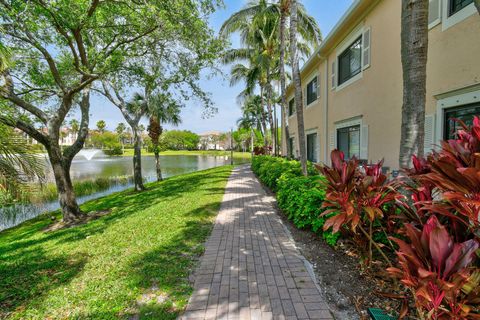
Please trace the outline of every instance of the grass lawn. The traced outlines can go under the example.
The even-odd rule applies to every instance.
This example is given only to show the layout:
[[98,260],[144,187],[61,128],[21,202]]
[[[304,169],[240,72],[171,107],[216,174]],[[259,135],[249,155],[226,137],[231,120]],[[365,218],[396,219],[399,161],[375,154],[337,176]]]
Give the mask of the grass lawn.
[[[161,152],[160,155],[193,155],[216,156],[230,156],[230,151],[212,150],[195,150],[191,151],[185,150],[166,150],[168,151]],[[245,159],[251,159],[251,152],[234,152],[234,158]],[[125,149],[123,156],[133,156],[133,149]],[[153,153],[142,150],[142,155],[154,155]]]
[[192,290],[188,278],[197,258],[203,251],[203,243],[208,235],[221,201],[232,166],[225,166],[170,178],[160,183],[147,184],[148,190],[142,193],[135,193],[129,190],[92,201],[81,206],[84,211],[111,210],[110,214],[81,226],[46,233],[42,230],[51,223],[49,217],[43,216],[0,233],[0,319],[107,319],[130,318],[134,315],[140,315],[140,319],[174,319],[184,307]]

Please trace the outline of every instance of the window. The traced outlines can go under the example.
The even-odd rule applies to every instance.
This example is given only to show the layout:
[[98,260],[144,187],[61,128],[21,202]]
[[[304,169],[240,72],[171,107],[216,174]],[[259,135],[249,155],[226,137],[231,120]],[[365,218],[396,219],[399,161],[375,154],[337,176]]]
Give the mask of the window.
[[288,139],[290,154],[288,156],[293,158],[294,157],[296,153],[295,146],[295,142],[293,137],[292,137]]
[[360,36],[344,51],[338,56],[338,71],[339,75],[338,80],[338,85],[340,85],[353,77],[361,72],[362,64],[361,55],[362,57],[362,36]]
[[354,156],[358,158],[360,154],[360,125],[355,125],[349,127],[341,128],[337,129],[337,146],[338,150],[342,151],[348,160]]
[[296,108],[295,110],[295,101],[293,97],[289,102],[288,105],[288,116],[292,116],[295,112]]
[[307,84],[307,91],[306,89],[307,97],[307,104],[305,105],[308,105],[317,100],[318,92],[317,93],[318,87],[317,82],[318,80],[316,76],[314,79]]
[[445,109],[444,114],[444,131],[443,135],[444,139],[454,139],[458,130],[462,128],[460,124],[453,119],[458,119],[464,122],[468,126],[472,125],[474,116],[480,116],[480,104],[473,104],[470,105],[454,108]]
[[317,150],[318,152],[317,145],[317,133],[307,134],[307,160],[313,162],[318,162],[317,155]]
[[466,7],[470,4],[473,3],[473,0],[449,0],[448,16],[452,16],[453,15],[459,11]]

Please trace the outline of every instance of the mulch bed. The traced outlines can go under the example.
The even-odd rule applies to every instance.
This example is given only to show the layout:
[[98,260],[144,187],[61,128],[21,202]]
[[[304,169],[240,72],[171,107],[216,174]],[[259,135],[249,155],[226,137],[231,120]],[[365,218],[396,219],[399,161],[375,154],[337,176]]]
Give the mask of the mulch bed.
[[[313,266],[317,279],[329,306],[336,319],[346,320],[351,319],[371,319],[367,312],[367,308],[379,308],[386,311],[390,314],[398,314],[402,303],[401,299],[388,297],[394,293],[401,293],[399,288],[385,273],[386,264],[379,261],[374,261],[369,269],[362,268],[360,261],[355,249],[348,241],[340,239],[335,249],[331,247],[320,236],[309,230],[298,229],[283,213],[275,203],[276,208],[284,224],[289,230],[297,246],[303,255]],[[274,196],[274,194],[264,186],[264,188],[269,195]],[[394,256],[391,261],[395,261]]]

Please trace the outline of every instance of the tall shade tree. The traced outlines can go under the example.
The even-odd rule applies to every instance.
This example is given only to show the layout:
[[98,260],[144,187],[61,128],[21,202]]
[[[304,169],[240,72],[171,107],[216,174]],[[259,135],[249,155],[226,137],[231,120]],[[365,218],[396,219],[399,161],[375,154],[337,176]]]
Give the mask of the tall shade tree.
[[159,145],[159,139],[163,132],[162,124],[171,124],[176,126],[181,122],[180,113],[181,109],[177,104],[168,102],[162,95],[156,95],[151,98],[150,107],[148,111],[149,117],[148,133],[153,145],[153,150],[155,158],[157,181],[162,181],[163,179],[159,154],[160,150]]
[[[199,87],[200,73],[214,69],[216,59],[222,47],[222,42],[214,38],[213,32],[208,25],[203,7],[191,6],[187,8],[177,8],[182,13],[177,18],[176,24],[167,29],[152,35],[153,41],[144,44],[145,52],[138,56],[130,56],[121,72],[105,77],[102,81],[102,87],[99,91],[119,109],[132,130],[134,141],[133,167],[135,190],[140,191],[144,190],[141,168],[141,137],[139,125],[142,118],[147,117],[152,108],[159,105],[152,100],[155,95],[161,93],[163,101],[166,105],[175,104],[183,106],[184,102],[193,98],[199,100],[204,107],[207,114],[216,111],[208,94]],[[129,102],[129,91],[132,87],[141,89],[143,93],[136,93]]]
[[306,153],[305,132],[303,114],[303,107],[302,103],[303,99],[302,92],[299,62],[299,55],[296,44],[297,44],[297,0],[291,0],[290,30],[290,51],[293,83],[295,91],[295,98],[297,121],[297,126],[299,142],[300,160],[303,175],[307,176],[307,158]]
[[[2,43],[12,51],[12,66],[0,72],[0,98],[16,108],[0,108],[0,122],[18,128],[43,145],[47,151],[54,175],[64,222],[70,223],[83,219],[84,215],[79,208],[75,196],[69,171],[73,157],[83,148],[88,132],[90,101],[90,92],[93,82],[118,69],[123,63],[126,55],[133,55],[144,49],[136,44],[156,31],[160,32],[167,25],[176,23],[179,3],[186,6],[198,2],[193,0],[109,1],[92,0],[48,1],[36,0],[28,1],[0,0],[0,17],[2,32]],[[75,104],[79,105],[81,116],[79,132],[76,141],[70,146],[62,149],[59,143],[61,126],[67,115]],[[40,123],[41,130],[32,124]],[[199,1],[208,6],[209,1]]]
[[428,14],[429,0],[402,0],[401,27],[401,55],[403,74],[403,99],[399,164],[400,168],[406,168],[410,166],[412,155],[423,156],[424,150],[424,134],[426,91],[426,71],[428,47]]
[[106,126],[106,122],[103,120],[99,120],[98,122],[97,120],[96,126],[97,130],[101,133],[104,133],[105,131]]

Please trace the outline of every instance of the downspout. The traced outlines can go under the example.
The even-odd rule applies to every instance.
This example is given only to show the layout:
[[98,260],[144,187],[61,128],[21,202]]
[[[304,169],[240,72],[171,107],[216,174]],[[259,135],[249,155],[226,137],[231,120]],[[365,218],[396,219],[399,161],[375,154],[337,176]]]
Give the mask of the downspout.
[[324,58],[325,66],[325,78],[324,85],[325,93],[323,109],[323,142],[324,156],[323,158],[324,164],[328,164],[329,159],[328,148],[329,150],[328,128],[328,99],[330,91],[328,88],[329,80],[330,80],[329,73],[329,65],[328,56]]

